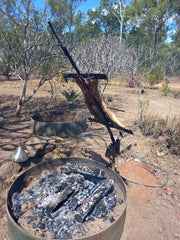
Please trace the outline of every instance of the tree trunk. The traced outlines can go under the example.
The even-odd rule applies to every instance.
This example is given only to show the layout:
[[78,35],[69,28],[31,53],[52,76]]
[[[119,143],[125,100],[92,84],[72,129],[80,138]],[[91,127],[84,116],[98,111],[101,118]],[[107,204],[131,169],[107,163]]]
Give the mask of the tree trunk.
[[26,92],[27,82],[29,77],[27,74],[25,78],[23,81],[23,85],[21,94],[17,104],[16,112],[16,116],[20,116],[21,111],[23,104],[26,94]]
[[155,73],[156,71],[156,64],[157,50],[157,38],[158,32],[157,28],[155,28],[154,39],[154,44],[153,55],[153,59],[151,69],[151,73]]
[[122,38],[123,24],[123,19],[120,23],[120,45],[122,42]]
[[17,104],[16,112],[16,116],[19,117],[21,112],[22,106],[22,102],[20,100],[20,98]]

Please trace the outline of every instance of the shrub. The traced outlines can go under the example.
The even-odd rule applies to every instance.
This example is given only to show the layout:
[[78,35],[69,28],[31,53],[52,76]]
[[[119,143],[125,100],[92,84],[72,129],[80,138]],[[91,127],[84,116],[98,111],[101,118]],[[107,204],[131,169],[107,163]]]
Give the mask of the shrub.
[[134,88],[135,87],[139,87],[141,85],[142,77],[140,74],[137,74],[133,76],[131,75],[133,74],[129,75],[125,78],[126,83],[126,87]]
[[140,116],[139,117],[139,121],[144,121],[146,117],[146,115],[150,102],[148,99],[146,100],[140,100],[139,103],[139,112]]
[[51,107],[49,106],[43,106],[42,109],[42,111],[46,111],[51,109]]
[[167,78],[164,83],[162,85],[163,92],[164,96],[168,96],[167,95],[169,91],[169,85],[168,87],[169,82]]
[[151,86],[152,86],[160,82],[161,82],[161,79],[162,81],[164,76],[163,73],[161,71],[157,71],[153,74],[146,74],[144,75],[145,81],[146,82]]
[[79,97],[80,93],[77,92],[79,91],[72,89],[74,90],[67,91],[65,90],[61,92],[62,94],[66,99],[68,104],[73,104],[75,100]]
[[112,102],[113,100],[113,96],[108,96],[107,100],[109,101],[107,102]]
[[146,122],[140,126],[140,128],[142,132],[143,135],[147,136],[151,136],[155,138],[160,138],[158,137],[162,136],[164,137],[162,141],[158,141],[158,145],[162,147],[162,146],[170,152],[171,154],[180,155],[180,121],[176,117],[171,119],[169,118],[168,118],[164,120],[157,121],[158,118],[159,120],[159,116],[150,116],[150,115],[146,117]]
[[144,136],[153,136],[154,138],[158,138],[158,137],[163,135],[165,132],[167,128],[167,122],[164,120],[155,122],[157,121],[152,117],[151,119],[151,116],[148,116],[144,122],[145,122],[140,128]]
[[180,94],[180,92],[176,91],[174,92],[173,93],[175,98],[177,98]]
[[164,76],[162,71],[156,71],[154,75],[156,75],[157,82],[158,81],[163,80]]

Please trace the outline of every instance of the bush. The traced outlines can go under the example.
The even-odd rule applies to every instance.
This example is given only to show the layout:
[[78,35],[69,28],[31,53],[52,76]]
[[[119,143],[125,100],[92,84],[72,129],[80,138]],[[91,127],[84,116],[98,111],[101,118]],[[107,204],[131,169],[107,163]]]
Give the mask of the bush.
[[158,141],[158,145],[160,146],[162,145],[172,154],[176,155],[180,155],[180,121],[176,118],[171,119],[167,118],[166,120],[157,121],[157,120],[159,117],[152,116],[148,116],[145,121],[148,121],[143,123],[140,127],[141,130],[143,135],[147,136],[151,136],[158,139],[160,136],[163,137],[163,140]]
[[126,87],[135,88],[135,87],[139,87],[141,85],[142,77],[140,74],[137,74],[133,76],[131,75],[133,74],[129,75],[128,75],[125,80],[126,82]]
[[42,111],[46,111],[51,109],[51,107],[49,106],[43,106],[42,109]]
[[164,76],[162,71],[156,71],[155,73],[157,81],[159,81],[163,80]]
[[154,119],[152,120],[150,116],[146,119],[147,120],[143,122],[146,122],[140,126],[140,128],[144,136],[153,136],[154,138],[158,138],[158,137],[163,135],[165,132],[167,128],[167,124],[165,120],[159,121],[154,120]]
[[150,104],[150,102],[147,98],[147,100],[140,100],[139,103],[139,110],[140,116],[139,117],[139,121],[144,121],[145,120],[147,111]]
[[108,96],[107,100],[108,102],[112,102],[113,100],[113,96]]
[[152,86],[160,82],[161,82],[161,79],[162,81],[164,76],[163,73],[161,71],[157,71],[153,74],[146,74],[144,75],[145,81],[146,82],[151,86]]
[[80,93],[77,92],[79,91],[72,89],[74,90],[67,91],[65,90],[61,92],[62,94],[66,99],[68,104],[73,104],[75,100],[79,97]]
[[169,82],[167,78],[166,80],[162,85],[163,92],[164,96],[168,96],[167,95],[169,91],[169,85],[168,87]]
[[180,94],[180,92],[176,91],[174,92],[173,93],[175,98],[177,98]]

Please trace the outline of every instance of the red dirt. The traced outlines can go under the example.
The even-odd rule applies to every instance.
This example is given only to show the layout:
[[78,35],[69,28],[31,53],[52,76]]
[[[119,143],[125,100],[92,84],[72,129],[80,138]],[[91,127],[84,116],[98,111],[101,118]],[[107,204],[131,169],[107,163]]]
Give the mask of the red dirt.
[[[159,186],[160,184],[157,178],[153,172],[153,169],[149,166],[141,162],[133,161],[129,161],[121,167],[117,168],[123,178],[136,182],[148,185]],[[131,184],[131,192],[137,200],[139,203],[144,204],[150,202],[156,197],[156,195],[161,193],[161,191],[159,188],[155,189],[148,187],[143,186],[136,184]]]

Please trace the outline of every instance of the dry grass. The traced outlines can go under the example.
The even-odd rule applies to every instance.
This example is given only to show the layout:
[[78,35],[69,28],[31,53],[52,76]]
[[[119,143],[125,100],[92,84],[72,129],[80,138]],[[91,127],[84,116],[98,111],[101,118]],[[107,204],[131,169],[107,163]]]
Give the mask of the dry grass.
[[[159,138],[161,136],[165,138],[165,141],[162,141],[165,143],[163,147],[167,148],[167,150],[169,150],[171,154],[180,155],[180,119],[179,119],[176,117],[171,117],[171,115],[166,118],[167,119],[162,119],[158,116],[148,115],[145,120],[147,122],[140,126],[141,132],[142,130],[143,135],[147,136],[151,136],[155,138]],[[162,144],[160,140],[159,143],[160,146]]]

